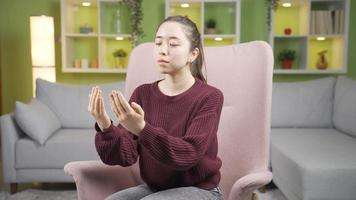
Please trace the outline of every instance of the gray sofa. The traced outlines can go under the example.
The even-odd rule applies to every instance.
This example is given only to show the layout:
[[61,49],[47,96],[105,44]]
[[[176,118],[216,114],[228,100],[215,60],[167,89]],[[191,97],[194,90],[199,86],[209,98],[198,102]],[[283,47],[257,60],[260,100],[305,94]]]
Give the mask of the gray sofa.
[[272,113],[271,148],[271,162],[274,182],[289,200],[347,200],[356,199],[356,81],[347,78],[342,76],[335,78],[327,78],[297,83],[277,83],[273,84]]
[[[1,116],[0,121],[4,181],[11,184],[12,193],[16,191],[16,183],[25,182],[73,182],[72,177],[64,173],[63,169],[64,165],[70,161],[83,160],[94,160],[99,159],[95,150],[94,141],[94,120],[87,111],[88,99],[89,94],[93,85],[79,86],[59,84],[49,82],[39,79],[37,82],[36,98],[27,104],[16,101],[15,112]],[[124,82],[119,82],[115,83],[100,85],[103,91],[103,95],[107,97],[111,90],[117,90],[124,91]],[[109,115],[115,121],[109,105],[108,98],[104,98],[106,107]]]
[[[327,78],[303,82],[289,83],[273,83],[272,112],[271,155],[271,164],[275,183],[289,200],[344,199],[356,199],[356,81],[342,77],[336,78]],[[42,80],[37,80],[37,98],[27,105],[17,102],[14,114],[1,115],[0,126],[2,140],[3,169],[5,182],[12,183],[37,181],[42,182],[73,182],[72,177],[63,173],[63,167],[67,162],[77,160],[95,160],[99,159],[95,150],[93,125],[94,121],[87,111],[88,96],[91,86],[74,86],[50,83]],[[124,82],[101,85],[105,97],[113,89],[124,91]],[[105,104],[111,118],[115,119],[109,107],[108,98],[105,98]],[[34,126],[37,122],[41,125]]]

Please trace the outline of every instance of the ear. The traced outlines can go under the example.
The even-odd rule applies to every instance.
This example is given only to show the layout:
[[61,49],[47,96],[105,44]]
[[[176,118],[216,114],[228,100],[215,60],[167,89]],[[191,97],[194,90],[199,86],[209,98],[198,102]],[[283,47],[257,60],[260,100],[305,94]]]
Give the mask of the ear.
[[190,60],[189,58],[190,62],[194,62],[197,57],[199,56],[200,52],[198,48],[196,48],[191,52],[190,56]]

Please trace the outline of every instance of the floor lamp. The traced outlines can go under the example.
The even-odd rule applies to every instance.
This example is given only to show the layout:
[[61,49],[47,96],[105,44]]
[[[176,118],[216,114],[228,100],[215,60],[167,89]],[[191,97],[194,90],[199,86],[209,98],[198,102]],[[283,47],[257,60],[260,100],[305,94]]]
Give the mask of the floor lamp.
[[41,15],[43,16],[30,16],[31,45],[32,70],[33,84],[33,96],[35,96],[36,83],[36,79],[39,78],[53,82],[57,81],[56,80],[55,62],[54,33],[54,22],[53,17],[47,16]]

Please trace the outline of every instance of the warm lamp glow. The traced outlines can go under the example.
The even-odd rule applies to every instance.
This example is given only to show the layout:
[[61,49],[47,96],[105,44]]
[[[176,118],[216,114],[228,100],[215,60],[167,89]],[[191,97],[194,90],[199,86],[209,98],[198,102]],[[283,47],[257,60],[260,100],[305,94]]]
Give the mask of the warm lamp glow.
[[283,3],[282,6],[285,7],[291,7],[293,5],[291,3],[287,2],[285,3]]
[[56,80],[55,69],[55,58],[54,35],[54,22],[53,17],[45,16],[31,16],[30,19],[31,48],[32,67],[33,87],[33,94],[35,97],[35,92],[36,86],[35,82],[37,78],[39,78],[53,82],[57,81]]
[[30,16],[31,42],[31,50],[32,62],[32,66],[37,67],[55,67],[55,61],[54,38],[54,22],[53,17],[45,16]]
[[181,6],[183,8],[187,8],[191,6],[187,3],[182,3]]
[[55,68],[54,67],[50,68],[36,67],[34,68],[32,68],[33,78],[33,85],[35,85],[35,82],[37,78],[43,79],[48,81],[55,82],[56,80],[55,72]]
[[92,5],[91,4],[90,2],[82,2],[82,6],[88,7]]

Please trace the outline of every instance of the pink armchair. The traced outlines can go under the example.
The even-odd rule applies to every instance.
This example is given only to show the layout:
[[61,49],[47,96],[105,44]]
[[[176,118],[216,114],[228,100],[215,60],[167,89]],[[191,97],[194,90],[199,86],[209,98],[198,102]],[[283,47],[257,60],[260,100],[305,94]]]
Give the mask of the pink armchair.
[[[218,131],[219,149],[219,155],[223,162],[221,170],[222,176],[220,184],[224,194],[224,199],[231,200],[240,200],[250,198],[254,190],[270,182],[273,174],[268,170],[270,135],[270,124],[272,81],[273,55],[270,47],[267,43],[260,41],[221,47],[205,47],[205,55],[208,83],[220,89],[224,95],[224,103]],[[119,190],[136,185],[142,182],[140,178],[137,164],[130,167],[108,166],[99,161],[78,161],[68,163],[64,168],[65,172],[73,176],[77,189],[79,200],[100,200]],[[135,88],[141,84],[155,81],[161,77],[153,61],[153,43],[145,43],[135,48],[131,55],[127,74],[125,95],[129,97]]]

